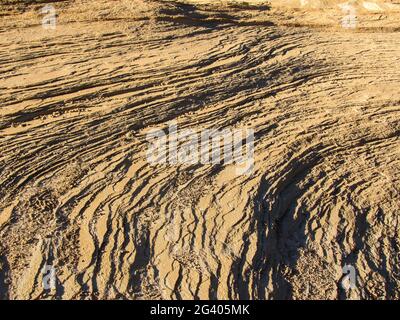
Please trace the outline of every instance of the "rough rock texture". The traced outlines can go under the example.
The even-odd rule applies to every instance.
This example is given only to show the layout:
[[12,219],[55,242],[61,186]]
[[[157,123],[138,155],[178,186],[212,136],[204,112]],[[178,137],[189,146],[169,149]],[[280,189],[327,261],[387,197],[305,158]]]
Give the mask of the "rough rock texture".
[[[57,1],[57,29],[48,31],[41,26],[43,2],[14,7],[11,1],[1,1],[0,43],[0,298],[153,299],[207,298],[254,299],[400,299],[400,185],[400,62],[399,5],[394,1],[353,2],[357,10],[357,28],[342,28],[343,11],[337,6],[342,1],[272,1],[268,3],[197,1],[186,2],[136,0],[106,1]],[[234,165],[168,164],[151,166],[146,159],[148,129],[167,127],[171,122],[198,132],[207,128],[252,128],[255,132],[255,160],[252,175],[235,175]],[[357,288],[346,291],[341,287],[343,265],[353,265],[357,271]],[[43,266],[55,267],[56,289],[43,288]]]

